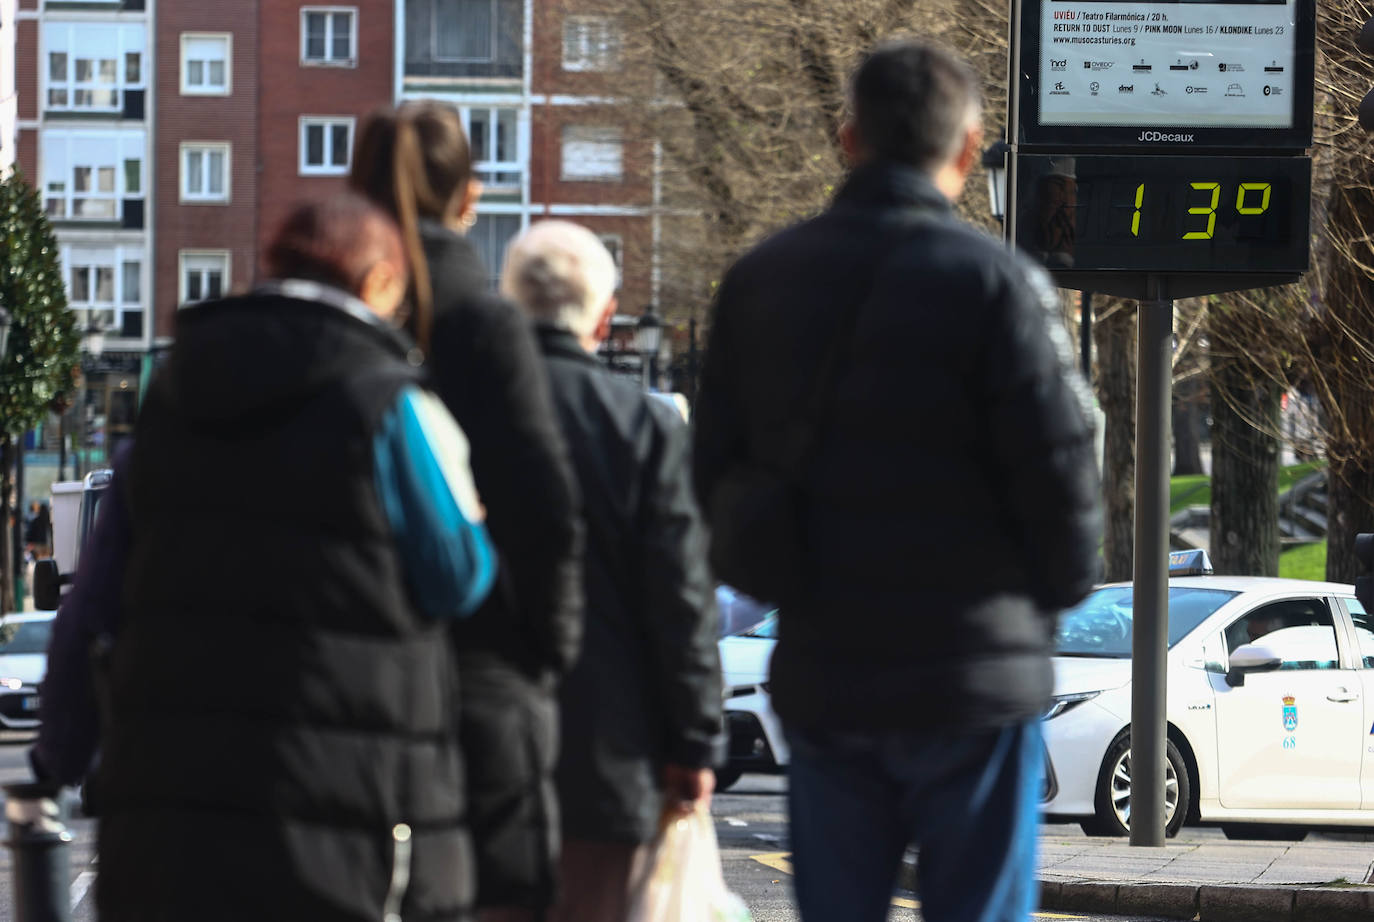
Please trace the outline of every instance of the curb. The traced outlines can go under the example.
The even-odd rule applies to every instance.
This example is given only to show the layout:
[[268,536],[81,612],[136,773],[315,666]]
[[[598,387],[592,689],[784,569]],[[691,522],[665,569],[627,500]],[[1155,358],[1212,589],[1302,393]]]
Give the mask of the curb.
[[[1374,918],[1374,886],[1325,887],[1295,885],[1271,886],[1241,884],[1221,885],[1182,883],[1120,883],[1089,881],[1066,881],[1040,878],[1040,892],[1039,909],[1127,915],[1209,922],[1368,922]],[[909,857],[902,862],[897,884],[905,890],[915,890],[915,862]]]

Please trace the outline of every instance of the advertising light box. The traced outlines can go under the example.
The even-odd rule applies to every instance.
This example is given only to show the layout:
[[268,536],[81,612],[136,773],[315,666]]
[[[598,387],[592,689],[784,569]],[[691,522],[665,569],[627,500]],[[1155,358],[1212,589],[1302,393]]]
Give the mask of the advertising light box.
[[1018,12],[1018,141],[1027,148],[1104,147],[1300,150],[1311,145],[1315,0],[1233,0],[1226,2],[1121,2],[1117,0],[1021,0]]

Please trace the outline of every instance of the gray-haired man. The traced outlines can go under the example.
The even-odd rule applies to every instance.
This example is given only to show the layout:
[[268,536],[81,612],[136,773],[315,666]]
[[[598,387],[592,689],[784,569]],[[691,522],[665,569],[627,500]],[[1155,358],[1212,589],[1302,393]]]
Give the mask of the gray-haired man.
[[705,561],[705,536],[690,486],[688,431],[677,413],[624,379],[613,378],[594,356],[615,312],[615,268],[609,253],[591,231],[564,221],[539,222],[510,245],[501,289],[535,320],[558,414],[582,489],[587,527],[585,562],[586,617],[583,653],[560,689],[562,748],[556,775],[564,838],[561,863],[562,891],[552,917],[559,922],[617,922],[625,917],[629,883],[665,809],[705,808],[715,780],[711,771],[720,732],[721,684],[712,583]]

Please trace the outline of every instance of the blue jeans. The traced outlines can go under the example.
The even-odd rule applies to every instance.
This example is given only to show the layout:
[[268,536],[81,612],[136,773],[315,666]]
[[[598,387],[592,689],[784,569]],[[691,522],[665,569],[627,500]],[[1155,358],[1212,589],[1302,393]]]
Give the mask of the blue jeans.
[[886,919],[900,863],[908,845],[918,845],[917,886],[925,922],[1022,922],[1029,917],[1037,899],[1036,860],[1038,813],[1044,758],[1038,719],[999,730],[969,734],[952,731],[870,733],[790,730],[789,805],[797,898],[802,922],[878,922]]

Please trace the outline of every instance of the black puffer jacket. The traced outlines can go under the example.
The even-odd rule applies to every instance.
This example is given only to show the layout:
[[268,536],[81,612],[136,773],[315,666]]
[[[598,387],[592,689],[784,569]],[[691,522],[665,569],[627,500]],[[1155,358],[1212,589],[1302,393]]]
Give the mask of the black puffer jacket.
[[[828,400],[812,465],[801,476],[809,580],[780,621],[781,638],[772,663],[773,700],[784,720],[800,726],[875,729],[996,726],[1033,715],[1045,705],[1053,683],[1049,654],[1055,614],[1087,593],[1096,574],[1101,498],[1085,387],[1070,366],[1070,348],[1048,280],[1015,261],[1001,244],[957,221],[947,201],[923,172],[876,162],[855,170],[828,211],[763,243],[730,270],[719,293],[696,411],[695,477],[704,508],[723,473],[739,460],[780,467],[778,434],[803,406],[840,312],[867,294],[839,380]],[[915,210],[935,218],[911,227]]]
[[628,382],[613,377],[566,332],[543,327],[537,332],[549,367],[556,409],[569,443],[583,495],[587,527],[585,574],[587,597],[586,629],[582,655],[563,683],[559,696],[563,739],[557,774],[564,834],[570,838],[632,842],[651,840],[662,808],[658,779],[665,763],[694,767],[712,766],[721,723],[721,680],[712,579],[706,565],[706,537],[690,484],[689,431],[678,413]]
[[[419,380],[394,334],[334,307],[277,296],[255,295],[180,311],[176,346],[150,388],[140,415],[134,452],[119,486],[127,492],[131,537],[118,642],[111,652],[108,719],[99,774],[102,803],[98,897],[102,920],[277,920],[373,922],[392,910],[411,920],[460,920],[474,900],[470,843],[464,827],[463,771],[455,732],[458,684],[446,623],[422,616],[413,605],[391,527],[376,489],[373,436],[401,387]],[[188,836],[214,844],[211,858],[188,846]]]

